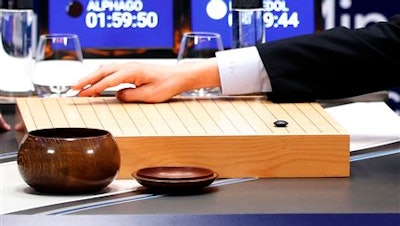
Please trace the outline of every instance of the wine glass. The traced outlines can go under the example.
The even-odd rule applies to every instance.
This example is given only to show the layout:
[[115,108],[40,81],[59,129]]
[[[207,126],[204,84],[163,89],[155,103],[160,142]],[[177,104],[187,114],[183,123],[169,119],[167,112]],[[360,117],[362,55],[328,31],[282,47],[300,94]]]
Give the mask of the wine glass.
[[32,76],[32,82],[39,97],[65,97],[70,96],[70,88],[73,83],[84,75],[83,55],[78,36],[75,34],[65,34],[57,33],[55,34],[44,34],[39,37],[37,49],[35,56],[35,61],[34,70]]
[[[184,63],[188,63],[206,59],[208,58],[215,57],[215,52],[220,51],[224,49],[222,41],[220,34],[212,32],[190,32],[184,34],[181,41],[177,59],[178,64]],[[221,95],[220,87],[213,87],[211,88],[204,88],[188,91],[181,94],[183,96],[216,96]]]

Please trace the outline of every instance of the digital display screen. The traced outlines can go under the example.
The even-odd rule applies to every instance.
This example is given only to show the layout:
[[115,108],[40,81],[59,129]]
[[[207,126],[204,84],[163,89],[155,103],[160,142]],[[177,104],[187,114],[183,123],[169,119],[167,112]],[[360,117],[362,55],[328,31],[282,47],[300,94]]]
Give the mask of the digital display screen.
[[141,48],[154,49],[172,49],[174,44],[174,19],[173,0],[73,0],[48,0],[48,33],[74,33],[78,35],[83,49],[84,48],[113,49],[137,49]]
[[[263,18],[265,25],[265,33],[266,41],[271,41],[294,36],[313,33],[316,31],[316,20],[318,19],[316,16],[316,0],[263,0],[263,6],[264,10],[263,14]],[[195,0],[191,2],[191,27],[193,31],[210,31],[220,33],[222,37],[224,46],[226,48],[231,48],[232,32],[231,27],[232,23],[231,4],[231,0]]]
[[[40,2],[41,16],[41,25],[46,33],[73,33],[78,35],[85,55],[89,57],[148,57],[152,58],[169,57],[176,57],[181,37],[186,31],[207,31],[221,33],[225,49],[231,48],[232,28],[231,0],[90,0],[49,0]],[[321,22],[321,17],[317,17],[317,13],[321,10],[317,0],[263,0],[264,8],[263,19],[265,23],[266,41],[270,41],[298,35],[313,33],[317,30],[317,21]]]

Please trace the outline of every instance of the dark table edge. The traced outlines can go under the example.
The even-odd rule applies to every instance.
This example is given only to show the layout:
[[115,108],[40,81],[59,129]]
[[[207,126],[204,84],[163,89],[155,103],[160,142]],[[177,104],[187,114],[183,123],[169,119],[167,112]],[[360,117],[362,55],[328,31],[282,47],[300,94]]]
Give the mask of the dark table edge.
[[4,215],[0,216],[2,226],[23,226],[28,225],[32,226],[61,225],[86,225],[107,226],[111,225],[126,226],[138,225],[143,226],[157,225],[170,226],[220,226],[224,225],[235,226],[243,225],[250,226],[273,226],[277,225],[282,226],[313,226],[317,225],[330,226],[352,226],[356,225],[369,226],[383,225],[386,226],[400,226],[400,214],[396,213],[344,214],[337,214],[231,214],[181,215],[177,214],[155,215],[87,215],[65,216],[21,215]]

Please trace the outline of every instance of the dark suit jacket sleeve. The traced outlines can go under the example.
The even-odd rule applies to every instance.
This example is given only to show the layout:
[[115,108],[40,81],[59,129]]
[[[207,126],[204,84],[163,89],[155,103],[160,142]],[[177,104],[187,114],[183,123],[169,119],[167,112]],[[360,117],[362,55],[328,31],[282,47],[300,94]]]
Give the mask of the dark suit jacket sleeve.
[[388,89],[400,86],[400,13],[387,22],[377,23],[366,28],[350,30],[343,27],[339,27],[323,31],[317,34],[301,36],[262,44],[257,47],[270,78],[273,92],[267,94],[269,99],[275,102],[298,102],[313,101],[319,99],[333,99],[354,96]]

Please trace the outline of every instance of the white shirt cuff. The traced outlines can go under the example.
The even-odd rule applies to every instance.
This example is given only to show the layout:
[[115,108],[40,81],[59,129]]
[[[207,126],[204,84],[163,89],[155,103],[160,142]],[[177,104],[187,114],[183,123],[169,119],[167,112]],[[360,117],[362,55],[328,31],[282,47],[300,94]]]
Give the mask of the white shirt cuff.
[[252,47],[239,48],[216,52],[221,83],[221,90],[223,95],[232,95],[247,94],[272,91],[270,81],[265,68],[257,50],[253,45]]

